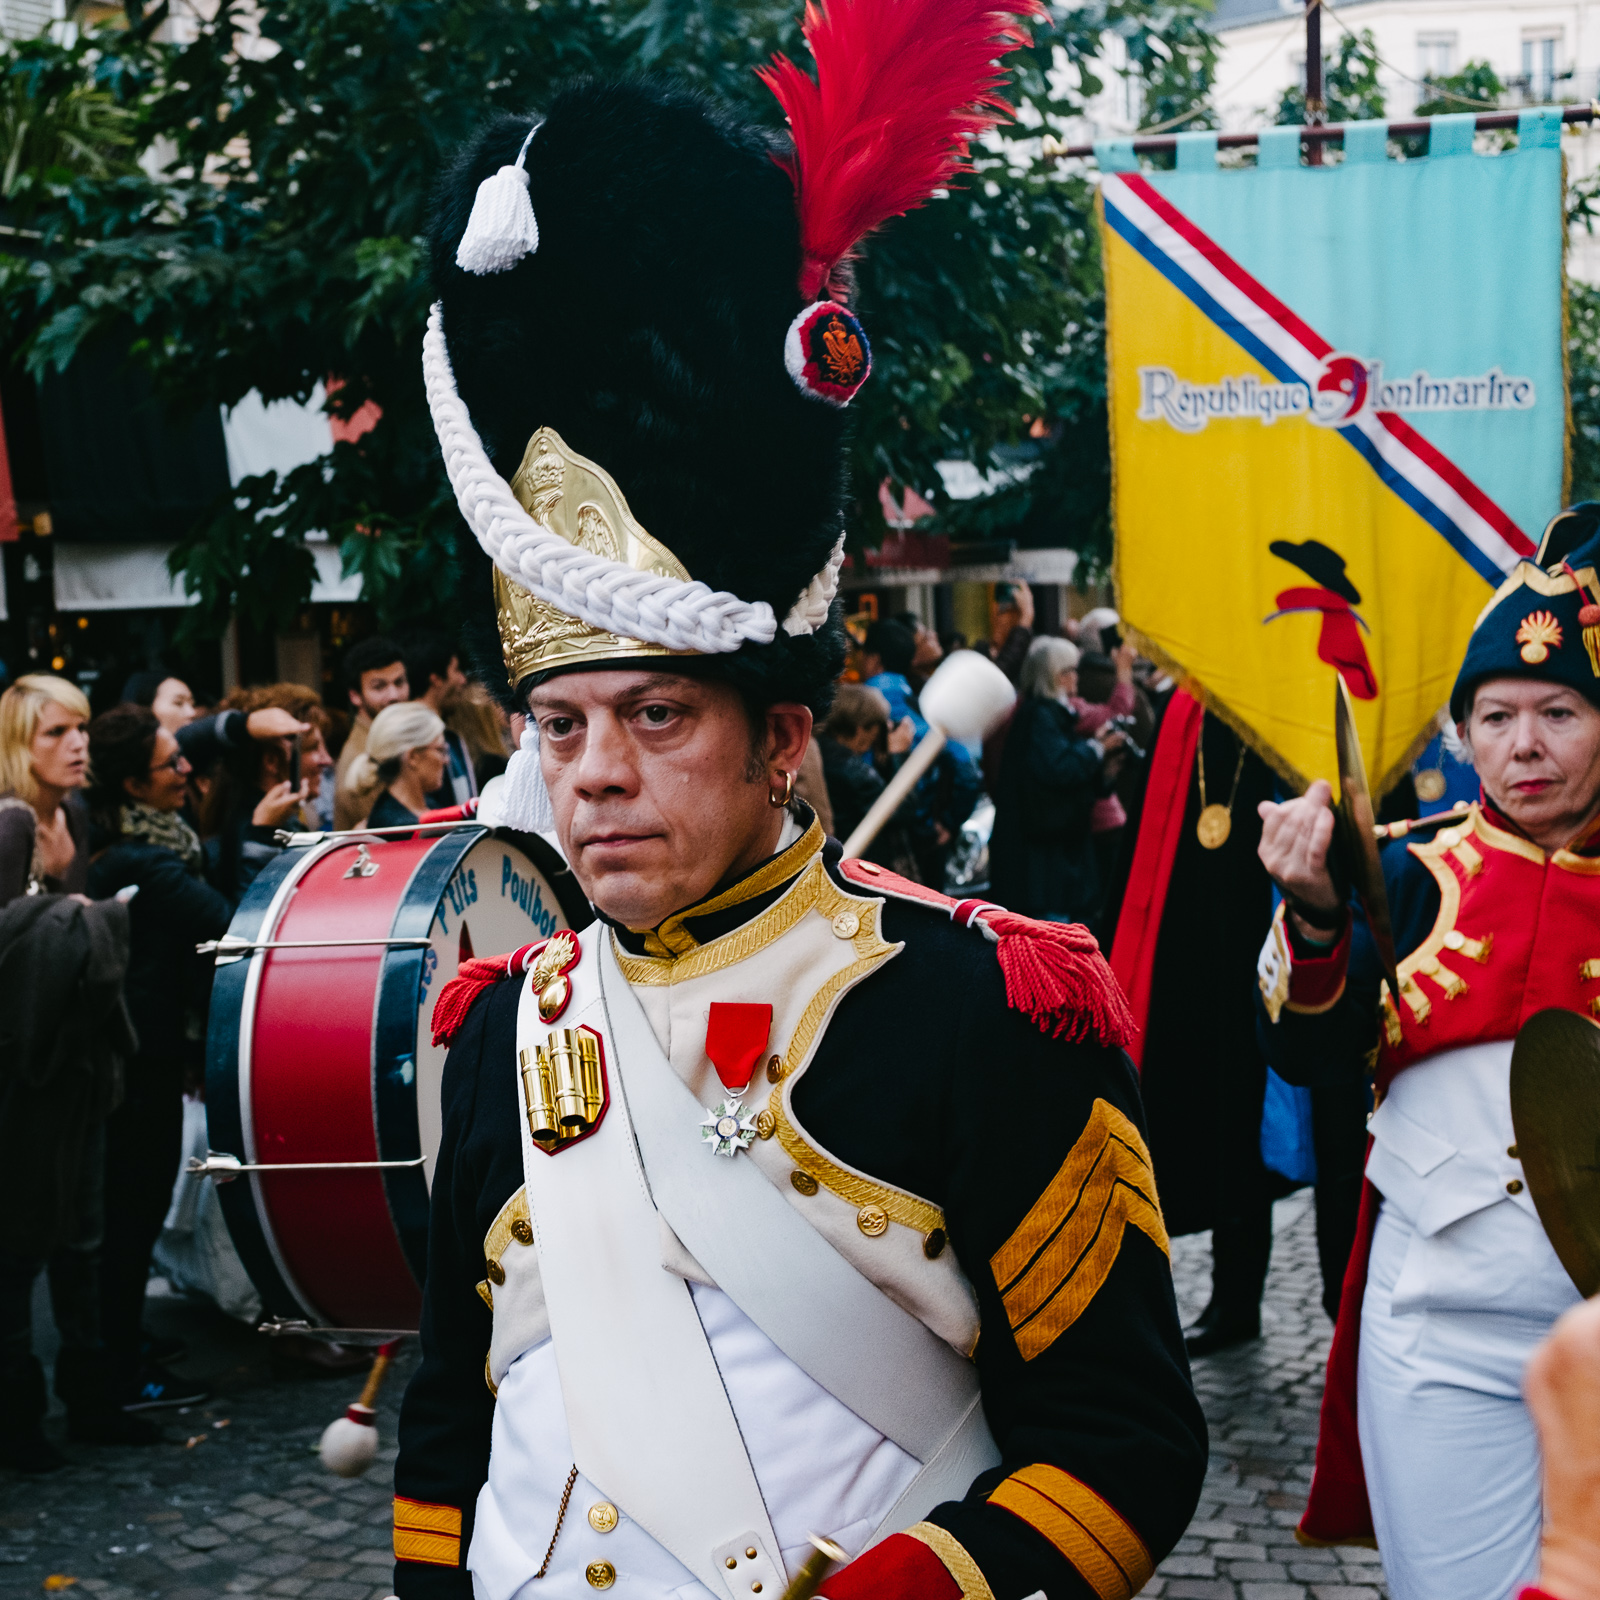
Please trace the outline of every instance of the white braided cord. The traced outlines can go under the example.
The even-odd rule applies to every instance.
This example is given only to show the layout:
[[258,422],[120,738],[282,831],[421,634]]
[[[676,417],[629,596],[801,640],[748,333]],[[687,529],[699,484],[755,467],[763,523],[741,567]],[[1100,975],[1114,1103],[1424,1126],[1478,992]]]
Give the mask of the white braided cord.
[[[428,403],[450,481],[460,508],[481,546],[500,569],[536,596],[599,629],[677,650],[716,654],[735,651],[745,643],[767,644],[775,640],[778,625],[772,607],[765,602],[748,602],[703,584],[639,570],[581,549],[535,521],[515,498],[507,482],[493,469],[455,384],[442,325],[442,306],[434,303],[424,340],[423,367]],[[783,624],[789,634],[814,632],[825,619],[836,588],[844,550],[842,538],[829,561],[800,597]]]

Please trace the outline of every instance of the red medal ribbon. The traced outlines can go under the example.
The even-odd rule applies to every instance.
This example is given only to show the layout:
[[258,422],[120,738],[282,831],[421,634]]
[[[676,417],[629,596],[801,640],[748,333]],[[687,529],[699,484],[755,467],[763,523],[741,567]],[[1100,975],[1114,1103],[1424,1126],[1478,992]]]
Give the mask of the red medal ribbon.
[[734,1094],[742,1093],[753,1078],[756,1066],[767,1050],[772,1018],[772,1006],[767,1004],[711,1002],[709,1012],[706,1051],[725,1089]]

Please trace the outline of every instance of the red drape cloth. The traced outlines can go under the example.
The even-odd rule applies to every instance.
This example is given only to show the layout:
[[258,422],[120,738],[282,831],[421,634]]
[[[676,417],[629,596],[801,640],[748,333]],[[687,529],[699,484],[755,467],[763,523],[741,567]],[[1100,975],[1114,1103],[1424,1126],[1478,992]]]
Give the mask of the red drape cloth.
[[1204,712],[1199,702],[1179,688],[1168,705],[1154,749],[1134,857],[1120,913],[1110,963],[1130,1003],[1136,1032],[1127,1049],[1136,1067],[1141,1067],[1146,1021],[1149,1015],[1153,969],[1166,897],[1186,811],[1190,772],[1194,763]]

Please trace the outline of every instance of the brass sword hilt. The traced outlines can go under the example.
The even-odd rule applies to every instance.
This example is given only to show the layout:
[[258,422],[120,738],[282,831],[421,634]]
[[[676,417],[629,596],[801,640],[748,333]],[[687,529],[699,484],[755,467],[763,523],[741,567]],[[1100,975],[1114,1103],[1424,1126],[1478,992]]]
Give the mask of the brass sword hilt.
[[832,1565],[850,1560],[848,1553],[835,1542],[809,1533],[809,1539],[814,1548],[799,1572],[784,1591],[782,1600],[812,1600]]

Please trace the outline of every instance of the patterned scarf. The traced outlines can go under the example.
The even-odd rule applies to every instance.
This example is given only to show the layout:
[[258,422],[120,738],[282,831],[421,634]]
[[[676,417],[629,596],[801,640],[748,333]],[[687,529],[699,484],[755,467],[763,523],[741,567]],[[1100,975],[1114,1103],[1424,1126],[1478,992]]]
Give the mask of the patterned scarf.
[[177,855],[191,875],[199,875],[202,856],[201,842],[196,832],[178,811],[162,811],[141,803],[125,803],[121,809],[121,831],[123,836],[143,840]]

